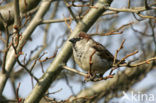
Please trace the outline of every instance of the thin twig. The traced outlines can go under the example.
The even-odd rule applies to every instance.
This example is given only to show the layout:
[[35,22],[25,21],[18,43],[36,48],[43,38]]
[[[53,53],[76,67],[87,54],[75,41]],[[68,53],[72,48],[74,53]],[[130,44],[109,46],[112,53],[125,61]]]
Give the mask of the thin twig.
[[[127,65],[130,67],[134,67],[139,66],[145,64],[150,64],[150,61],[152,61],[156,60],[156,57],[155,57],[148,59],[144,61],[138,63]],[[123,65],[124,65],[124,64],[123,63]]]
[[146,10],[145,7],[141,7],[131,8],[115,8],[109,7],[106,9],[113,11],[122,12],[126,12],[137,13],[142,12]]
[[[13,43],[12,46],[15,52],[16,58],[16,60],[20,66],[24,68],[30,75],[32,77],[38,82],[39,82],[38,78],[34,76],[28,68],[20,62],[19,58],[18,58],[21,54],[17,52],[16,48]],[[13,41],[13,40],[12,39],[12,41]]]
[[143,15],[139,13],[137,13],[137,15],[143,18],[151,19],[155,19],[156,21],[156,17],[153,16]]
[[33,75],[27,67],[20,62],[18,58],[16,59],[18,63],[18,64],[24,68],[30,75],[32,77],[38,82],[39,82],[38,78]]
[[[65,19],[52,19],[50,20],[43,20],[42,19],[41,24],[45,24],[56,23],[65,22],[65,20]],[[102,15],[102,16],[107,15],[116,14],[118,12],[112,11],[106,11],[108,12],[104,12]],[[77,21],[78,20],[81,20],[84,16],[76,16]],[[66,17],[66,21],[70,21],[75,19],[71,17],[67,18]]]
[[118,63],[119,64],[123,61],[129,57],[138,53],[138,50],[135,51],[127,55],[121,59]]
[[[138,14],[140,17],[145,18],[156,19],[156,17],[152,16],[145,16],[139,13],[150,9],[151,9],[155,10],[156,8],[149,8],[147,9],[146,5],[145,7],[141,7],[131,8],[111,8],[113,7],[104,8],[112,11],[121,12],[129,12]],[[149,5],[148,7],[150,7]],[[146,3],[145,2],[145,4],[146,4]]]
[[72,86],[70,85],[69,80],[66,74],[64,73],[63,72],[66,83],[70,90],[73,96],[74,95],[75,97],[75,94]]
[[63,66],[61,67],[65,69],[73,72],[83,76],[86,77],[87,77],[87,74],[84,73],[72,68],[65,66]]
[[21,99],[20,101],[19,94],[20,83],[21,85],[20,81],[16,90],[16,98],[18,102],[19,103],[20,103]]
[[57,54],[57,49],[51,57],[47,57],[44,59],[43,60],[39,59],[39,62],[44,62],[51,59],[55,58]]
[[125,39],[124,39],[121,44],[119,48],[120,49],[117,49],[114,57],[113,64],[114,66],[116,64],[117,56],[120,50],[123,48],[123,44],[125,43]]
[[59,89],[51,93],[49,93],[49,92],[45,94],[45,95],[49,96],[47,95],[55,94],[63,90],[62,88]]
[[[112,73],[115,69],[117,69],[117,67],[118,65],[115,65],[119,63],[120,64],[119,62],[121,61],[117,62],[117,56],[119,52],[122,49],[125,42],[125,39],[122,42],[120,46],[119,49],[117,49],[114,57],[113,64],[114,67],[111,69],[111,71],[110,71],[109,75],[112,75]],[[121,62],[125,60],[122,60]],[[117,62],[117,63],[116,63]]]
[[[44,20],[40,23],[45,24],[54,23],[65,22],[65,20],[65,19],[51,19],[53,20]],[[75,19],[70,17],[68,18],[67,19],[66,17],[66,21],[70,21]],[[78,17],[75,18],[79,20],[83,18],[83,16],[82,16]]]
[[[70,26],[67,22],[66,18],[64,18],[65,22],[65,23],[72,34],[72,30]],[[70,21],[71,23],[71,20]]]
[[78,23],[78,19],[76,19],[76,17],[74,13],[66,0],[64,0],[64,2],[67,7],[67,8],[72,16],[76,22],[77,23]]
[[136,54],[137,53],[139,52],[137,50],[129,54],[124,57],[119,61],[116,63],[116,60],[118,52],[123,48],[123,45],[125,41],[124,39],[123,42],[121,44],[120,48],[117,50],[114,58],[113,67],[110,72],[109,75],[112,75],[112,72],[119,67],[121,67],[122,63],[128,65],[130,63],[124,63],[122,62],[126,60],[125,59],[131,56]]
[[122,25],[122,26],[118,28],[107,33],[103,33],[97,34],[98,33],[94,34],[89,34],[92,36],[96,35],[103,36],[107,36],[111,35],[122,34],[125,28],[132,25],[133,23],[134,25],[134,22],[130,22],[130,23]]

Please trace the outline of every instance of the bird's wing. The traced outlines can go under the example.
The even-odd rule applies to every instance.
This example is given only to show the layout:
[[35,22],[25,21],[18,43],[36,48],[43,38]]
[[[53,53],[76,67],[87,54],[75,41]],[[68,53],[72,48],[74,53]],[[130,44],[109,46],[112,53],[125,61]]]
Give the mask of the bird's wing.
[[95,41],[94,45],[93,43],[93,48],[97,51],[99,56],[103,59],[106,59],[112,61],[114,60],[114,56],[102,45],[99,43]]

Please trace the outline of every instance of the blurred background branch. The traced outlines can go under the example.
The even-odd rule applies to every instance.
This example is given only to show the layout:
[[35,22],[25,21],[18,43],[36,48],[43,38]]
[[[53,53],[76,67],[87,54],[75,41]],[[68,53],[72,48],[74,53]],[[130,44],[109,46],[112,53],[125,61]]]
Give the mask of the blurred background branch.
[[[122,100],[124,93],[129,94],[132,92],[137,95],[137,93],[144,94],[149,94],[156,95],[155,81],[156,71],[155,72],[156,64],[156,8],[156,4],[155,0],[79,0],[5,0],[1,0],[0,3],[0,103],[21,102],[37,102],[41,99],[40,103],[61,102],[68,102],[74,100],[74,102],[92,102],[103,103],[121,102],[130,103],[135,101]],[[88,74],[77,66],[71,56],[71,45],[67,40],[76,36],[82,31],[86,32],[89,35],[96,41],[104,45],[117,59],[126,61],[126,64],[114,63],[113,67],[105,73],[103,77],[105,77],[112,73],[113,77],[106,80],[102,80],[95,82],[84,82],[84,77]],[[146,99],[139,102],[148,102]],[[121,43],[124,39],[125,43]],[[122,44],[122,47],[119,51],[119,49]]]

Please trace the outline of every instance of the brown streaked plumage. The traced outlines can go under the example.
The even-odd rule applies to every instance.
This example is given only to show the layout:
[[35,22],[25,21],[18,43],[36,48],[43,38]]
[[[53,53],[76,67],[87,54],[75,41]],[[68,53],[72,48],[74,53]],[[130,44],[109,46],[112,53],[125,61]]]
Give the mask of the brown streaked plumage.
[[84,70],[86,71],[90,71],[92,75],[93,74],[104,74],[107,70],[111,68],[113,63],[114,57],[104,46],[97,42],[93,40],[90,36],[83,32],[82,31],[79,35],[79,37],[70,39],[69,41],[73,44],[73,53],[75,62]]

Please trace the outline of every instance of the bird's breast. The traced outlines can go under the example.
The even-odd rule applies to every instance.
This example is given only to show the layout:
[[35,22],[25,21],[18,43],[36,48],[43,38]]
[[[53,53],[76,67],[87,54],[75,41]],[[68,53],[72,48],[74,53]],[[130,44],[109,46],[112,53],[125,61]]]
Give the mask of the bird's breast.
[[92,72],[101,73],[103,73],[107,71],[111,66],[108,60],[104,59],[101,59],[100,55],[99,57],[99,52],[95,50],[96,49],[92,47],[93,41],[89,40],[91,41],[85,41],[77,42],[75,46],[75,50],[74,48],[73,51],[75,61],[79,66],[81,68],[86,71],[90,70],[90,68]]

